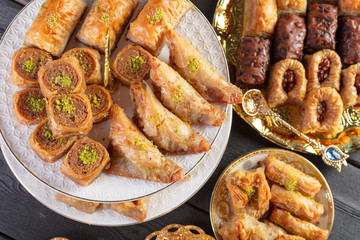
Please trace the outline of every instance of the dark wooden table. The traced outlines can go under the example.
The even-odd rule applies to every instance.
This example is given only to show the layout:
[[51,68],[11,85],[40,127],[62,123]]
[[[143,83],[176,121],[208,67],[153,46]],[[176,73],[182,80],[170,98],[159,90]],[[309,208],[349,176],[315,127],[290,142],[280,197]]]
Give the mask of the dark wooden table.
[[[61,236],[73,239],[143,239],[152,232],[161,229],[169,224],[176,223],[187,225],[197,225],[203,229],[209,234],[213,235],[209,215],[209,204],[212,191],[218,177],[228,164],[241,155],[257,149],[277,146],[263,138],[243,121],[240,117],[234,114],[229,142],[223,157],[218,167],[209,180],[199,192],[187,202],[172,212],[155,220],[138,225],[123,227],[103,227],[91,226],[68,219],[52,211],[41,204],[25,190],[14,176],[7,165],[2,154],[0,154],[0,239],[49,239],[56,236]],[[350,154],[349,166],[342,169],[341,175],[324,164],[319,156],[304,155],[318,167],[328,181],[333,194],[335,205],[335,220],[330,239],[360,239],[360,156],[360,151]],[[23,8],[22,4],[9,0],[0,0],[0,36],[2,36],[7,27],[18,12]],[[217,0],[193,0],[194,4],[203,12],[211,23]],[[4,82],[9,79],[0,79]],[[18,0],[24,3],[26,0]]]

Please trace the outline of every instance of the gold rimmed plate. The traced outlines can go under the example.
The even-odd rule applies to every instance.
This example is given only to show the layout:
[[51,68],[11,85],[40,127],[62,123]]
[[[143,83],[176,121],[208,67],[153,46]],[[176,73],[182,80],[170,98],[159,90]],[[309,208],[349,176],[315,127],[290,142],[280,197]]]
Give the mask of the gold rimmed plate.
[[245,170],[250,170],[259,167],[269,154],[276,154],[279,158],[281,160],[303,172],[319,180],[322,186],[319,192],[314,197],[315,201],[324,205],[324,214],[317,220],[313,223],[319,227],[331,231],[334,219],[334,203],[331,191],[326,180],[319,170],[309,161],[305,158],[293,152],[286,150],[271,148],[267,149],[262,149],[251,152],[234,160],[223,172],[220,176],[214,188],[211,199],[210,208],[210,214],[211,224],[215,235],[218,240],[222,240],[223,239],[219,233],[219,230],[224,222],[231,219],[234,215],[234,210],[230,200],[229,190],[226,188],[225,179],[228,175],[235,171],[240,169]]

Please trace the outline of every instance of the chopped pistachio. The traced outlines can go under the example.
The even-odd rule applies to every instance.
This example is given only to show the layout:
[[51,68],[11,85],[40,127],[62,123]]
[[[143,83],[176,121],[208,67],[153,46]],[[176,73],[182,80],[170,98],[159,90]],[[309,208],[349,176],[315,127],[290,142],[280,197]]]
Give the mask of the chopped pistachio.
[[289,180],[291,181],[286,182],[283,184],[286,189],[290,191],[292,191],[296,189],[296,187],[297,181],[295,177],[293,177]]
[[104,22],[108,20],[109,18],[109,13],[105,12],[102,12],[100,19],[100,22]]
[[46,105],[45,99],[44,98],[40,98],[28,97],[26,101],[31,107],[31,110],[34,112],[39,112],[45,109]]
[[140,56],[136,56],[131,59],[131,64],[130,66],[131,72],[135,72],[141,67],[143,67],[141,66],[147,62]]
[[145,149],[145,146],[141,140],[137,139],[135,139],[132,143],[133,145],[138,146],[143,149]]
[[100,106],[100,98],[95,94],[89,94],[88,97],[90,101],[91,105],[92,106],[96,108],[99,108]]
[[48,19],[47,19],[49,27],[52,28],[53,28],[55,24],[57,21],[57,17],[55,13],[51,13],[48,15]]
[[92,147],[86,146],[79,156],[79,158],[82,162],[84,164],[92,164],[96,162],[100,157],[98,156],[97,151],[95,147]]
[[155,24],[159,23],[162,19],[164,14],[164,10],[161,8],[155,8],[155,11],[151,11],[153,12],[149,14],[148,13],[146,17],[150,24]]
[[242,191],[250,198],[253,193],[254,195],[255,190],[251,188],[249,189],[243,189]]
[[75,105],[74,107],[73,102],[71,98],[72,97],[64,96],[60,99],[62,100],[56,100],[57,107],[56,105],[57,110],[61,111],[66,112],[69,114],[72,114],[75,110]]
[[34,61],[31,57],[30,59],[25,61],[22,66],[22,69],[26,72],[30,73],[36,71],[38,68],[36,61]]
[[192,73],[198,70],[199,66],[199,60],[193,57],[192,56],[186,64],[187,67],[190,73]]
[[56,139],[55,138],[52,133],[52,132],[48,130],[43,134],[48,140],[52,141]]
[[153,116],[149,115],[148,118],[150,120],[156,123],[156,124],[160,124],[160,120],[162,116],[160,113],[157,114]]
[[41,56],[40,59],[42,61],[44,61],[45,60],[43,56]]
[[182,103],[184,97],[183,88],[182,90],[182,85],[178,85],[178,89],[175,92],[172,98],[173,101],[175,101],[180,104]]
[[70,87],[72,82],[70,77],[68,76],[59,75],[59,77],[58,75],[55,79],[55,83],[61,86],[62,87],[66,87],[64,88]]
[[291,216],[290,212],[286,211],[288,212],[286,212],[287,216]]

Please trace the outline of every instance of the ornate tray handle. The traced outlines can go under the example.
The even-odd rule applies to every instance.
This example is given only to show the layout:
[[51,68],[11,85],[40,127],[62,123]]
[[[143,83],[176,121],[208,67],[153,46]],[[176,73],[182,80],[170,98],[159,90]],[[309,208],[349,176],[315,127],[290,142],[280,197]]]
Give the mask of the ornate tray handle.
[[154,232],[147,236],[145,240],[215,240],[214,238],[208,235],[200,228],[196,226],[192,225],[183,226],[179,224],[172,224],[163,228],[162,230]]

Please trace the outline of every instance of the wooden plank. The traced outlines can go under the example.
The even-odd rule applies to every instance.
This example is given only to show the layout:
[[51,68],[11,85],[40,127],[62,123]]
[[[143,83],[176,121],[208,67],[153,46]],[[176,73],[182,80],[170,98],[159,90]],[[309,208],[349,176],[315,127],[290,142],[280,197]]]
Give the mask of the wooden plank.
[[2,7],[0,9],[0,36],[1,38],[3,34],[7,27],[18,12],[22,9],[23,5],[22,5],[11,0],[2,0],[1,5],[2,3]]

